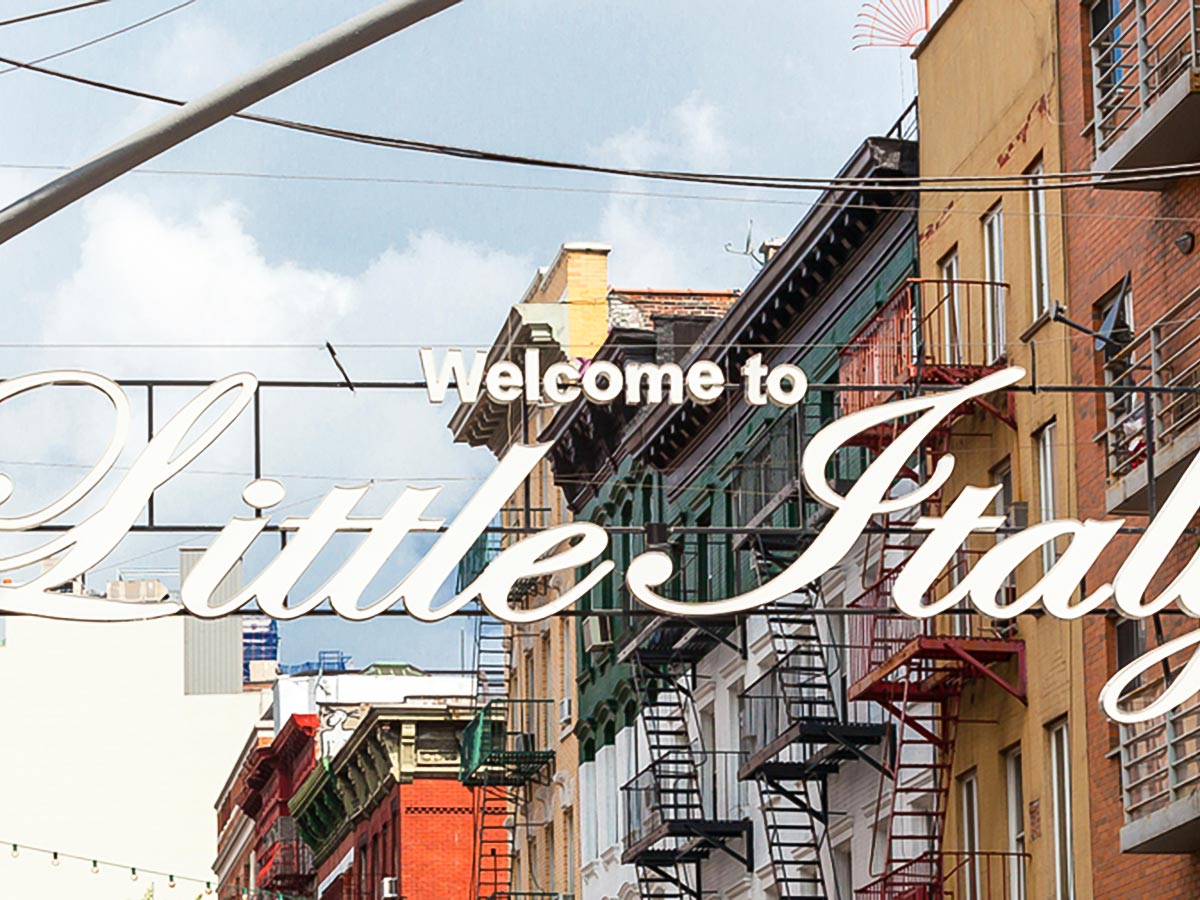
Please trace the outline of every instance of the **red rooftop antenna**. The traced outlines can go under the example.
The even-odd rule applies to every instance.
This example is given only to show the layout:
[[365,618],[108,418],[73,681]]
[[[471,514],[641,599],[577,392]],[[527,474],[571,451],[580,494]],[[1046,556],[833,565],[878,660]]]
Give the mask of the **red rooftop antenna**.
[[915,47],[930,29],[933,17],[933,0],[867,0],[860,9],[854,31],[854,50],[869,47]]

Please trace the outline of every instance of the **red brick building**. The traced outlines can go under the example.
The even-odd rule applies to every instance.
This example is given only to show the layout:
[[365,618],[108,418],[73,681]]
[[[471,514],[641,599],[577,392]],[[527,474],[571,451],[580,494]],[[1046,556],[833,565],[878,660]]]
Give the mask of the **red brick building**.
[[[1062,0],[1058,4],[1064,157],[1066,170],[1095,172],[1110,183],[1102,188],[1065,191],[1069,319],[1104,336],[1098,339],[1062,325],[1061,340],[1069,346],[1077,385],[1115,388],[1076,396],[1077,474],[1079,518],[1125,517],[1127,526],[1146,526],[1200,446],[1200,405],[1188,390],[1200,386],[1200,259],[1195,232],[1200,229],[1200,179],[1129,180],[1134,169],[1200,162],[1200,58],[1196,55],[1200,4],[1191,0]],[[1161,899],[1200,897],[1200,714],[1194,706],[1144,726],[1112,726],[1097,705],[1089,711],[1089,770],[1095,895],[1098,900],[1126,898],[1148,889]],[[1191,621],[1165,615],[1160,622],[1090,618],[1085,629],[1086,693],[1094,698],[1117,669],[1143,650],[1196,625]],[[1196,539],[1184,538],[1176,546],[1151,583],[1148,596],[1157,596],[1195,551]],[[1137,537],[1124,534],[1091,572],[1088,583],[1111,581]],[[1137,686],[1127,703],[1145,702],[1163,687],[1160,677]]]
[[312,900],[468,900],[474,896],[476,832],[486,811],[481,808],[482,790],[465,786],[458,781],[461,732],[472,711],[469,706],[452,706],[432,700],[372,708],[333,759],[323,759],[294,794],[290,806],[301,832],[312,848],[315,872]]

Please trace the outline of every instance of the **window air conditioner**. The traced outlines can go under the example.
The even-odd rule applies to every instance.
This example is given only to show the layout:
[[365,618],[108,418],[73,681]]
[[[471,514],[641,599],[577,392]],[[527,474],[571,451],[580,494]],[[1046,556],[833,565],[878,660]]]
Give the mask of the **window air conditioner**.
[[588,616],[583,619],[582,625],[584,651],[591,652],[610,647],[612,643],[612,636],[611,621],[608,617],[598,616]]
[[394,877],[386,877],[381,880],[380,896],[380,900],[399,900],[399,885],[398,878]]

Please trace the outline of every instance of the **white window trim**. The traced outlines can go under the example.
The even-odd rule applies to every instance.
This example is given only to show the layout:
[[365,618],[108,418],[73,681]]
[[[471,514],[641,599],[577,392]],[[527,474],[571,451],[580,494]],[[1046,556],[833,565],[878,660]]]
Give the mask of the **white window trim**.
[[[1057,492],[1056,473],[1057,457],[1055,443],[1057,436],[1057,421],[1051,420],[1036,433],[1037,466],[1039,509],[1039,522],[1046,522],[1055,519],[1057,515]],[[1043,573],[1048,572],[1058,558],[1057,541],[1051,540],[1043,544],[1041,550]]]
[[1037,187],[1029,192],[1029,211],[1031,266],[1031,293],[1034,321],[1050,312],[1050,292],[1048,232],[1045,189],[1041,186],[1044,173],[1044,163],[1039,160],[1027,173]]
[[996,285],[1005,282],[1004,235],[1004,220],[1002,203],[998,203],[987,212],[982,221],[984,237],[985,280],[992,283],[988,286],[985,308],[986,338],[988,362],[993,363],[1005,357],[1007,352],[1006,302],[1005,289]]
[[968,855],[966,872],[967,878],[964,900],[981,900],[981,874],[978,854],[980,850],[979,791],[978,777],[976,770],[972,770],[959,779],[960,809],[962,817],[964,849]]
[[1026,900],[1027,894],[1025,854],[1028,846],[1024,807],[1024,790],[1021,747],[1018,746],[1005,753],[1006,790],[1008,821],[1008,839],[1009,851],[1012,855],[1009,868],[1009,900]]
[[958,282],[960,278],[960,263],[959,252],[957,246],[939,262],[939,273],[943,282],[940,300],[945,308],[942,314],[944,349],[945,362],[960,363],[963,357],[962,346],[964,336],[962,326],[962,305]]
[[[1075,900],[1071,805],[1070,746],[1068,722],[1063,719],[1050,728],[1053,827],[1053,843],[1055,867],[1055,900]],[[1066,781],[1065,785],[1060,783],[1060,752],[1062,773]],[[1064,799],[1065,809],[1060,808],[1060,793]],[[1066,893],[1062,891],[1064,879],[1066,884]]]

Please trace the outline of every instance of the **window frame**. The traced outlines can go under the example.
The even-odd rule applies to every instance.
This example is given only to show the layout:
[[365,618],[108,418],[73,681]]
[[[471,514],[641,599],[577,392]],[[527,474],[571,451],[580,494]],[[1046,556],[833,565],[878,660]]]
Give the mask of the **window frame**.
[[966,876],[966,889],[963,893],[964,900],[981,900],[980,841],[979,783],[977,770],[972,768],[959,777],[960,814],[962,819],[960,826],[962,845],[968,860],[964,869]]
[[1051,310],[1048,225],[1046,205],[1046,192],[1043,186],[1045,170],[1043,160],[1040,156],[1026,173],[1030,180],[1031,189],[1028,193],[1029,212],[1032,311],[1034,322],[1049,315]]
[[1027,900],[1027,877],[1025,855],[1028,845],[1028,837],[1025,816],[1025,806],[1022,762],[1023,758],[1021,746],[1017,745],[1004,754],[1005,772],[1008,842],[1010,856],[1009,871],[1009,900]]
[[962,300],[959,283],[961,279],[961,263],[959,247],[956,245],[938,261],[939,278],[942,283],[939,295],[939,306],[948,308],[941,313],[944,362],[952,365],[961,364],[963,360]]
[[[1039,524],[1054,520],[1058,515],[1057,478],[1056,470],[1058,459],[1055,444],[1058,429],[1056,419],[1051,419],[1040,428],[1034,435],[1036,451],[1039,511]],[[1044,542],[1041,548],[1041,555],[1043,574],[1049,571],[1059,557],[1057,539]]]
[[1071,813],[1071,779],[1069,722],[1065,717],[1047,727],[1050,746],[1050,757],[1052,812],[1052,831],[1054,858],[1055,889],[1054,900],[1074,900],[1074,878],[1073,843]]
[[991,364],[1003,360],[1007,354],[1006,289],[999,286],[1006,282],[1004,244],[1005,234],[1003,204],[998,201],[981,219],[984,241],[984,256],[986,288],[985,319],[985,342],[987,362]]

